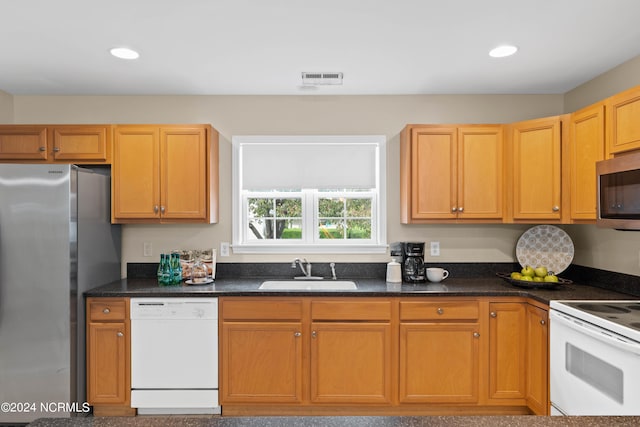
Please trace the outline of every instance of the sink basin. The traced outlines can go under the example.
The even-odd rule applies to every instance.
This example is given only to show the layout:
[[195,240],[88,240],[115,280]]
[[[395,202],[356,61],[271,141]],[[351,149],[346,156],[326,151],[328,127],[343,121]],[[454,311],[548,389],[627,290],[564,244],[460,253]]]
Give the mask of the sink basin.
[[329,280],[271,280],[262,283],[259,288],[261,290],[294,290],[315,291],[338,290],[356,290],[357,286],[353,281]]

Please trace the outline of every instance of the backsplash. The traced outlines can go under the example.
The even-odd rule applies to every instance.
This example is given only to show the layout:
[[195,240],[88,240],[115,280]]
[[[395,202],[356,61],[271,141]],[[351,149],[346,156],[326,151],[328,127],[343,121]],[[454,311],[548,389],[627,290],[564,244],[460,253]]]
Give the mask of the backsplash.
[[[588,285],[640,297],[640,277],[631,275],[592,268],[572,264],[560,276],[580,284]],[[292,268],[290,263],[217,263],[216,279],[266,278],[290,278],[301,275],[299,268]],[[462,278],[485,277],[494,275],[498,272],[506,273],[520,269],[519,263],[425,263],[427,267],[441,267],[447,269],[453,277]],[[384,279],[386,275],[386,263],[336,263],[335,267],[337,279],[350,279],[367,278]],[[127,278],[155,278],[158,263],[127,263]],[[312,275],[331,278],[331,270],[328,263],[320,262],[312,265]]]

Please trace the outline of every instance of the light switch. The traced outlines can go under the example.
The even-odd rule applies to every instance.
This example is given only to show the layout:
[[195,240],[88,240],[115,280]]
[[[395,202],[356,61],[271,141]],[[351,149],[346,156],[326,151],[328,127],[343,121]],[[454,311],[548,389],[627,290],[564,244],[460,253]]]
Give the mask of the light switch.
[[148,257],[154,256],[153,255],[152,242],[144,242],[143,247],[143,256]]

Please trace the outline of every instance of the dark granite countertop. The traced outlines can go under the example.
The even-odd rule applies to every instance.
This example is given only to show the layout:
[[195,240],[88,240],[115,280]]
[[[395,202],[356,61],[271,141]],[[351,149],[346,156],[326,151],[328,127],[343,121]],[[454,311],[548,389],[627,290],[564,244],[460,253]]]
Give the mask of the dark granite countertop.
[[631,295],[577,283],[561,285],[554,289],[533,289],[516,287],[496,276],[487,277],[463,278],[451,277],[440,283],[403,284],[392,284],[380,279],[349,279],[356,282],[357,290],[323,291],[283,291],[258,289],[264,279],[253,278],[229,279],[217,279],[214,283],[207,285],[187,285],[167,287],[159,287],[156,280],[148,278],[132,279],[123,279],[87,291],[85,295],[89,297],[170,297],[241,296],[309,296],[360,297],[388,297],[392,296],[413,297],[419,296],[423,297],[464,296],[476,297],[489,296],[514,296],[529,297],[546,304],[551,300],[562,300],[567,299],[580,300],[639,299]]
[[199,427],[340,427],[344,426],[355,427],[415,427],[430,426],[453,427],[470,426],[481,427],[548,426],[573,426],[580,427],[603,426],[634,426],[640,424],[640,417],[554,417],[528,416],[462,416],[370,417],[354,417],[350,416],[336,417],[319,417],[315,416],[305,417],[183,417],[177,416],[163,417],[140,416],[136,417],[66,418],[47,418],[39,419],[28,425],[35,427],[115,427],[119,426],[144,427],[171,427],[176,426]]

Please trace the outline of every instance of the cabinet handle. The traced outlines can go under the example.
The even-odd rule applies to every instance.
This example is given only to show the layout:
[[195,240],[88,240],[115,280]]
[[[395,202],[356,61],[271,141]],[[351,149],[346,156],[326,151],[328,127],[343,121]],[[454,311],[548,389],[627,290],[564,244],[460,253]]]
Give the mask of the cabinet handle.
[[445,311],[441,308],[438,308],[437,310],[437,314],[442,315],[444,312]]
[[493,318],[496,318],[497,317],[497,313],[495,312],[490,312],[490,316]]
[[154,213],[158,214],[157,213],[159,212],[159,208],[158,205],[154,205],[154,209],[153,207]]
[[556,205],[557,206],[553,206],[552,208],[553,212],[558,212],[560,209],[560,207]]
[[547,324],[545,323],[547,322],[543,319],[544,320],[540,320],[540,324],[543,325]]
[[119,337],[123,337],[125,335],[121,332],[117,332],[117,336]]
[[473,335],[474,338],[478,338],[480,337],[480,333],[478,332],[474,332]]
[[43,152],[46,151],[46,147],[42,146],[40,148],[39,146],[39,151]]
[[464,208],[463,207],[459,207],[458,210],[458,212],[463,212],[464,210]]
[[294,335],[294,337],[300,337],[302,335],[301,332],[295,332]]
[[54,147],[53,151],[55,152],[59,152],[60,150],[60,148],[58,147]]
[[165,212],[165,208],[166,207],[162,206],[160,208],[161,213],[164,214]]
[[457,211],[457,207],[455,206],[454,205],[451,209],[451,211],[455,213]]
[[108,314],[110,313],[110,309],[108,308],[104,308],[103,311],[104,314]]
[[312,338],[316,338],[317,337],[317,333],[316,331],[312,331],[311,336],[312,334]]

